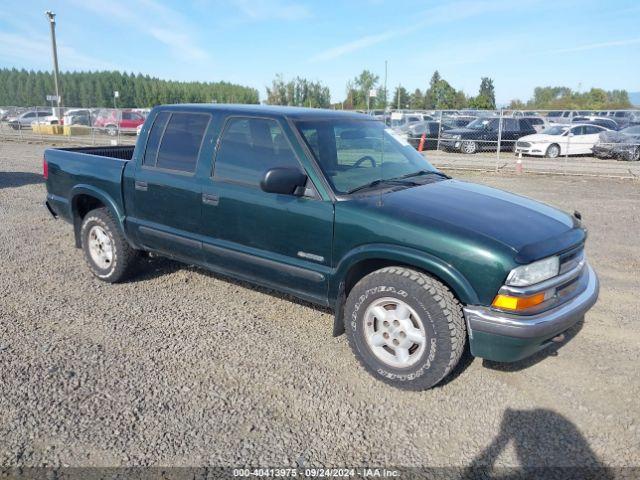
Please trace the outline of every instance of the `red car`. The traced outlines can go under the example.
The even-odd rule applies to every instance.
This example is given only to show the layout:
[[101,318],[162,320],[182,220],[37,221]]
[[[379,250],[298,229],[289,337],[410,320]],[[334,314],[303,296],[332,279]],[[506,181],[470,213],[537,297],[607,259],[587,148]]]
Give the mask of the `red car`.
[[119,112],[113,111],[108,111],[105,115],[101,115],[94,121],[94,127],[103,128],[109,135],[114,136],[120,131],[120,133],[130,133],[135,134],[138,126],[143,124],[145,120],[144,116],[136,112],[130,111],[123,111]]

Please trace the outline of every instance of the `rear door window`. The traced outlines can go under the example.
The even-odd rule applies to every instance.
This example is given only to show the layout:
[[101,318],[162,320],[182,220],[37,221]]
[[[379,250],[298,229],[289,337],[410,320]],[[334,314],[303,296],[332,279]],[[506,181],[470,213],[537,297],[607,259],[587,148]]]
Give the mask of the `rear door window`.
[[517,119],[509,118],[505,118],[504,121],[503,125],[503,129],[508,132],[513,132],[518,131],[519,125],[518,126],[518,121]]
[[145,152],[142,163],[146,166],[153,166],[155,165],[160,141],[170,115],[168,112],[160,112],[156,116],[147,141]]
[[194,173],[204,134],[210,119],[209,114],[191,113],[171,113],[170,117],[161,140],[155,167],[164,169],[190,173]]

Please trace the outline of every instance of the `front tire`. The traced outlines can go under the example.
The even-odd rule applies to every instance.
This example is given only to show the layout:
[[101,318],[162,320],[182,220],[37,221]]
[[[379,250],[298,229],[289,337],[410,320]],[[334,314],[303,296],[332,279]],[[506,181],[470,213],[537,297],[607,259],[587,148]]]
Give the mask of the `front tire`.
[[81,243],[86,261],[92,273],[99,279],[109,283],[114,283],[122,281],[131,275],[137,267],[139,255],[137,250],[132,248],[122,234],[118,224],[109,211],[105,208],[98,208],[87,213],[82,222],[81,229]]
[[461,151],[466,154],[473,154],[477,152],[477,146],[476,142],[472,141],[463,141],[461,147]]
[[560,148],[557,144],[553,144],[548,147],[546,152],[545,155],[547,158],[557,158],[560,154]]
[[437,280],[419,271],[401,267],[388,267],[374,272],[360,280],[352,289],[345,303],[345,328],[350,346],[361,364],[370,374],[390,385],[405,390],[423,390],[433,387],[446,377],[458,363],[463,352],[466,341],[466,331],[461,305],[448,288]]

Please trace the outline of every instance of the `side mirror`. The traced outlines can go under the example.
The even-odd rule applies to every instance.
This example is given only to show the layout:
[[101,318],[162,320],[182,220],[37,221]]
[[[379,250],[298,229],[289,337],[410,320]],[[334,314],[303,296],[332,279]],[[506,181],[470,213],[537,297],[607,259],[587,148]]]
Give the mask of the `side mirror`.
[[266,171],[260,183],[261,189],[268,193],[273,193],[290,195],[303,196],[308,176],[296,168],[284,167],[276,167]]

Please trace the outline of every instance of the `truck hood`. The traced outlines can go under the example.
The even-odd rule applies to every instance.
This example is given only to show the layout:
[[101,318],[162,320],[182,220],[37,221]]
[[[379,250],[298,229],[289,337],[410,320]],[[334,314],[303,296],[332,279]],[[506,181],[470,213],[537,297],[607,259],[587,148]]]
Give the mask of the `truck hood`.
[[375,194],[362,200],[369,203],[368,207],[377,209],[391,222],[401,221],[432,230],[465,232],[463,234],[487,237],[513,250],[516,261],[526,263],[567,249],[584,241],[585,233],[575,218],[561,211],[539,202],[524,197],[488,187],[456,180],[445,180],[383,194],[382,199]]

